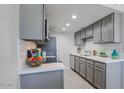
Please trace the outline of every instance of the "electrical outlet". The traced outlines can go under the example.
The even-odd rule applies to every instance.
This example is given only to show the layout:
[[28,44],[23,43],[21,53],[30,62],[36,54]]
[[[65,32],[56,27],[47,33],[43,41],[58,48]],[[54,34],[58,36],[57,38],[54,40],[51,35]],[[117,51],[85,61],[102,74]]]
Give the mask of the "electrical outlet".
[[13,85],[8,83],[9,84],[2,83],[4,84],[0,84],[0,87],[5,87],[5,86],[9,87]]

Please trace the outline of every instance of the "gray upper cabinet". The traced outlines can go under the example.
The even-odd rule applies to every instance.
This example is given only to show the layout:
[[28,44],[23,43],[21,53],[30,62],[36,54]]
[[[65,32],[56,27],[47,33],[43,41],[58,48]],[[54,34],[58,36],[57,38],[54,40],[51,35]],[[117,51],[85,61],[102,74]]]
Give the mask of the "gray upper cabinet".
[[113,27],[114,21],[114,15],[113,14],[106,17],[103,19],[102,20],[102,40],[103,44],[105,42],[113,42],[114,40],[114,25]]
[[81,39],[85,39],[85,31],[86,29],[85,28],[81,30]]
[[93,34],[94,38],[92,39],[94,39],[94,43],[98,43],[101,42],[101,21],[97,21],[97,22],[93,24]]
[[[94,43],[104,44],[111,43],[115,43],[120,42],[120,36],[122,28],[122,15],[118,13],[111,13],[111,14],[107,16],[92,24],[86,27],[81,30],[81,34],[79,30],[79,32],[81,35],[81,39],[84,40],[89,39],[87,38],[92,38],[94,39]],[[76,41],[76,45],[81,45],[81,44],[79,37]]]
[[86,28],[86,29],[85,36],[86,34],[85,38],[92,38],[93,36],[93,32],[92,25],[91,25],[87,27]]
[[99,21],[97,21],[97,22],[93,24],[94,39],[94,43],[102,43],[100,44],[109,43],[113,43],[120,42],[120,31],[122,30],[121,19],[121,14],[115,13],[113,13],[105,17]]
[[43,5],[37,4],[23,4],[25,5],[20,5],[19,10],[19,27],[20,37],[21,39],[34,40],[42,40],[43,36],[42,37],[43,33],[44,27],[43,25],[45,24],[43,24],[44,22],[43,7]]
[[83,40],[81,38],[81,31],[77,31],[79,32],[75,32],[74,37],[75,41],[75,45],[78,46],[84,45],[82,44],[84,43]]
[[113,13],[111,14],[106,17],[102,19],[102,43],[109,43],[120,42],[120,32],[122,29],[122,25],[121,18],[122,20],[121,14],[115,13]]

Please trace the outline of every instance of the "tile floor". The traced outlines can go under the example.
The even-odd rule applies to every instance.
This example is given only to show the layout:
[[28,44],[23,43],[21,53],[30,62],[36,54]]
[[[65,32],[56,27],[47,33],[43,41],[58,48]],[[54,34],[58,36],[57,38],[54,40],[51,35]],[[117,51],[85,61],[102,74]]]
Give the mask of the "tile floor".
[[70,69],[66,69],[64,73],[64,89],[94,89],[91,85],[82,78],[76,73],[72,70]]

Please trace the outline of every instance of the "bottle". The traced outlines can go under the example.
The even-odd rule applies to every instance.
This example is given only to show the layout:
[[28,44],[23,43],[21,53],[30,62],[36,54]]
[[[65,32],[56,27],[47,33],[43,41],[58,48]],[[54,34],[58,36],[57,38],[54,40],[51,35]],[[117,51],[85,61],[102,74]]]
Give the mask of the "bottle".
[[97,54],[97,52],[94,48],[93,52],[93,56],[96,56]]
[[46,62],[46,51],[43,50],[42,53],[43,58],[43,62]]
[[118,59],[119,57],[119,52],[117,50],[113,50],[111,54],[112,59]]

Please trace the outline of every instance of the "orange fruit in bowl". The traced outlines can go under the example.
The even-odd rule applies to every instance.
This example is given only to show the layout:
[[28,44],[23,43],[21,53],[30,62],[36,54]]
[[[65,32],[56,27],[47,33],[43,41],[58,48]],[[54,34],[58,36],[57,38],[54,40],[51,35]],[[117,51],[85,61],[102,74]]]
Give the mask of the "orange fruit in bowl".
[[44,57],[40,56],[39,57],[38,56],[36,60],[41,61],[44,59],[42,58]]
[[37,59],[34,57],[33,56],[31,61],[35,61]]

